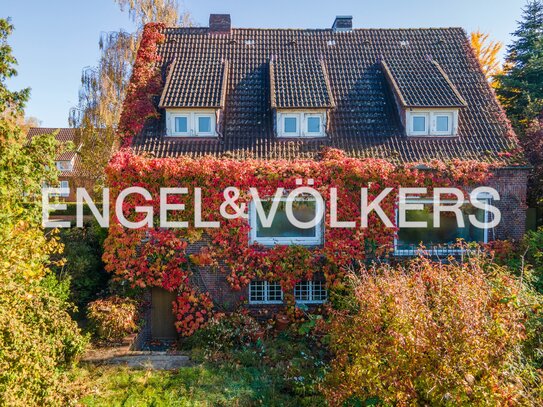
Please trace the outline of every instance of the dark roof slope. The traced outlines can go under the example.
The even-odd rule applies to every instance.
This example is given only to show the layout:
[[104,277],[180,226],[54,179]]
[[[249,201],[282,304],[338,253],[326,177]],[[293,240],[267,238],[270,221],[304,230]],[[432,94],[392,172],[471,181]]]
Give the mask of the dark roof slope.
[[385,73],[394,90],[398,95],[400,101],[404,107],[418,108],[445,107],[465,107],[466,103],[456,88],[451,82],[446,74],[437,62],[430,59],[430,57],[420,58],[390,58],[388,63],[386,59],[381,62]]
[[270,60],[271,100],[271,104],[272,108],[325,108],[334,106],[324,61],[310,56],[309,57],[297,55],[292,53],[287,53],[281,56],[272,56]]
[[[133,141],[133,148],[138,153],[148,152],[160,157],[181,155],[200,156],[210,154],[220,156],[225,155],[238,158],[289,159],[316,157],[324,146],[343,149],[348,155],[361,158],[384,158],[396,162],[428,161],[434,159],[450,160],[456,158],[488,161],[502,159],[502,152],[514,148],[516,143],[503,119],[503,113],[471,50],[465,32],[459,28],[431,29],[356,29],[351,32],[335,32],[331,30],[259,29],[232,29],[231,34],[211,35],[208,28],[166,28],[166,40],[159,48],[164,78],[174,60],[190,57],[195,60],[227,60],[229,65],[220,139],[165,138],[164,119],[149,120],[145,128]],[[460,113],[459,136],[451,138],[406,138],[391,90],[381,65],[382,59],[395,68],[404,60],[428,61],[428,57],[437,62],[467,105]],[[295,61],[299,59],[310,61],[323,61],[335,107],[330,110],[327,137],[323,139],[279,140],[274,133],[270,83],[270,59],[273,55]],[[435,74],[434,65],[423,62],[416,66],[421,71],[405,70],[407,76]],[[301,68],[297,82],[302,83],[305,72],[315,75],[315,68]],[[294,94],[294,103],[300,103]]]
[[228,67],[227,61],[217,58],[213,54],[207,55],[188,54],[172,62],[159,105],[163,107],[222,107],[224,104],[224,96]]

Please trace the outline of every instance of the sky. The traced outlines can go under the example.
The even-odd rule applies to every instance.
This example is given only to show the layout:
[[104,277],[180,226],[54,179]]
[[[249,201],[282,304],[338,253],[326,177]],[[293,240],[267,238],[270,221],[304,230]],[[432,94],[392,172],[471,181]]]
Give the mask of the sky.
[[[31,88],[31,98],[26,109],[26,115],[36,117],[44,127],[67,127],[69,109],[77,104],[81,73],[84,67],[95,65],[99,55],[98,40],[101,32],[117,31],[121,29],[132,32],[135,28],[126,11],[122,12],[113,0],[0,0],[0,18],[10,17],[16,29],[9,40],[19,64],[17,77],[7,82],[10,89]],[[352,15],[354,28],[462,27],[468,32],[480,29],[506,45],[513,41],[510,33],[515,30],[526,0],[353,0],[228,0],[185,0],[184,5],[198,25],[207,26],[210,13],[231,13],[233,27],[256,28],[330,28],[336,15]]]

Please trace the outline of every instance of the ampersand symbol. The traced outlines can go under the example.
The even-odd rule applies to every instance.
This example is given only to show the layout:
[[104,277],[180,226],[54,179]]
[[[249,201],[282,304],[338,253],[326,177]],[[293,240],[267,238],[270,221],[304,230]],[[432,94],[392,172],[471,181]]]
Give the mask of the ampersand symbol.
[[[236,202],[240,195],[238,188],[234,187],[228,187],[223,191],[224,201],[220,207],[220,213],[223,218],[228,219],[236,219],[240,217],[247,219],[249,215],[245,212],[246,208],[246,204],[242,202],[240,206]],[[226,211],[227,207],[231,207],[235,213],[231,214]]]

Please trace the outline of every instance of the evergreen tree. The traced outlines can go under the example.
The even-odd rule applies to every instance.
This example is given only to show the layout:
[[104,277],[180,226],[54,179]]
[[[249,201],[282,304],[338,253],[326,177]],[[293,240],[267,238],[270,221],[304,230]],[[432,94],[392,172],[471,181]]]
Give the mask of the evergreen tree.
[[518,24],[518,29],[512,34],[517,38],[508,48],[504,74],[497,76],[497,94],[509,117],[513,124],[521,134],[540,113],[543,109],[543,0],[533,0],[528,2],[523,12],[522,20]]

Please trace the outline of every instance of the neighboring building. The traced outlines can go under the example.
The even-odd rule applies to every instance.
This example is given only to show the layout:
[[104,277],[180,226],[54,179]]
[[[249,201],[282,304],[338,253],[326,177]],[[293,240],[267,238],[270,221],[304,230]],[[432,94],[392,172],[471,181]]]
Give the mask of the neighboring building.
[[35,127],[30,129],[27,136],[29,139],[35,136],[45,134],[51,134],[57,132],[56,139],[60,144],[73,143],[74,148],[62,153],[55,158],[56,167],[59,171],[58,179],[59,183],[57,187],[63,189],[63,191],[58,198],[67,202],[76,202],[76,188],[85,186],[80,184],[82,177],[81,158],[78,153],[82,146],[77,137],[77,129],[73,128],[51,128]]
[[[160,100],[155,101],[161,117],[148,120],[146,126],[132,141],[132,148],[137,154],[150,153],[157,157],[214,155],[245,159],[317,159],[322,147],[335,147],[356,158],[382,158],[397,164],[417,162],[467,160],[503,163],[490,184],[500,192],[502,199],[494,204],[502,210],[503,219],[499,227],[486,233],[466,237],[470,240],[485,241],[504,238],[519,238],[524,234],[526,186],[528,169],[509,158],[518,147],[516,139],[476,59],[464,30],[459,28],[405,29],[352,29],[352,17],[337,17],[331,29],[231,29],[230,15],[211,15],[209,28],[165,28],[165,40],[158,50],[165,85]],[[251,305],[282,304],[283,294],[278,284],[259,281],[251,283],[246,294]],[[322,303],[328,295],[322,282],[310,281],[297,284],[295,295],[300,302]],[[200,274],[211,294],[226,303],[232,296],[224,277],[202,270]],[[395,254],[403,255],[425,235],[406,236],[401,231]],[[312,245],[322,243],[322,235],[317,232],[307,242]],[[259,241],[257,221],[252,219],[253,241]],[[287,239],[281,244],[298,243],[304,239]],[[262,235],[260,241],[265,244],[268,236]]]

